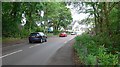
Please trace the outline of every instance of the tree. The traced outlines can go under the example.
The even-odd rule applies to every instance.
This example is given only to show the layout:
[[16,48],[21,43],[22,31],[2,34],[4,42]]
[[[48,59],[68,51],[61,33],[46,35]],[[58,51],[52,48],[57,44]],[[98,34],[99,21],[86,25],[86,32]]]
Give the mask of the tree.
[[[100,39],[104,41],[104,43],[100,45],[103,45],[104,44],[106,48],[110,49],[108,51],[113,53],[114,55],[115,51],[120,51],[119,43],[118,39],[119,40],[118,38],[120,38],[120,34],[118,33],[120,29],[120,25],[119,21],[120,23],[119,17],[120,13],[119,10],[120,10],[119,6],[120,2],[84,2],[86,3],[81,3],[82,5],[76,7],[76,8],[79,7],[79,9],[76,9],[80,12],[85,13],[90,13],[88,14],[95,16],[93,17],[94,21],[94,22],[91,23],[95,24],[94,31],[96,32],[96,36],[99,36],[99,38],[102,38]],[[89,23],[90,20],[85,21],[85,19],[81,21],[84,21],[83,24]],[[89,7],[88,6],[92,8],[87,9],[89,8],[85,8],[85,10],[84,7]],[[79,5],[78,4],[78,3],[74,3],[74,5]],[[80,10],[82,9],[84,9],[84,10]],[[110,48],[113,47],[115,48]]]
[[[55,30],[59,30],[57,29],[61,27],[61,26],[65,28],[68,24],[70,24],[69,20],[73,19],[71,18],[71,14],[69,10],[66,6],[65,3],[61,2],[62,3],[58,2],[50,2],[52,3],[44,2],[39,2],[41,3],[37,2],[3,2],[2,5],[3,10],[2,8],[2,10],[3,14],[2,12],[3,29],[3,33],[2,33],[4,37],[19,37],[23,36],[25,37],[29,35],[29,33],[34,32],[36,31],[34,30],[38,30],[37,28],[41,29],[45,29],[46,26],[48,26],[48,22],[46,22],[50,19],[53,21],[51,21],[53,26]],[[19,29],[21,22],[22,17],[20,16],[24,13],[25,13],[26,19],[26,23],[23,27]],[[44,24],[39,27],[36,25],[36,21],[44,21]],[[45,13],[46,14],[42,17],[40,16],[40,12],[42,9]]]

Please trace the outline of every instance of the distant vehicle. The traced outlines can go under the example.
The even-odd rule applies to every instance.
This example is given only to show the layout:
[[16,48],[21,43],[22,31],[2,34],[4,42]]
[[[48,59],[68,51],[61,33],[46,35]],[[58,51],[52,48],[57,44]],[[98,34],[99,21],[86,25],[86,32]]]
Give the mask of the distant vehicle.
[[81,32],[77,31],[76,34],[77,35],[81,35]]
[[48,28],[48,32],[51,33],[53,32],[53,27],[49,27],[51,28]]
[[29,36],[29,43],[38,42],[47,42],[47,36],[42,32],[33,32],[35,33],[31,33]]
[[71,35],[76,35],[76,33],[74,32],[72,32]]
[[67,33],[63,32],[59,34],[59,37],[67,37]]

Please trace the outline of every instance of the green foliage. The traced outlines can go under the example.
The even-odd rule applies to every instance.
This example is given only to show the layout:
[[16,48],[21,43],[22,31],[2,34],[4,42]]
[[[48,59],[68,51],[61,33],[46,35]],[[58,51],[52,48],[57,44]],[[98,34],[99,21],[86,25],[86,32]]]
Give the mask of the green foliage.
[[112,52],[114,55],[117,51],[118,53],[120,51],[119,47],[120,48],[119,44],[119,40],[120,36],[119,34],[115,35],[113,35],[110,37],[104,33],[94,36],[94,39],[93,39],[97,45],[104,45],[107,49],[108,47],[107,52]]
[[104,51],[103,53],[99,53],[98,55],[99,59],[98,63],[99,61],[99,65],[117,65],[118,63],[118,55],[114,55],[110,53],[111,54],[106,54]]
[[[42,31],[46,32],[45,27],[49,27],[48,22],[46,21],[51,20],[51,21],[52,26],[55,28],[55,31],[62,26],[62,27],[66,28],[69,23],[70,25],[70,21],[69,20],[73,19],[71,18],[71,14],[70,10],[66,7],[65,3],[59,2],[39,2],[41,3],[37,2],[3,2],[2,5],[2,21],[3,31],[2,33],[3,37],[26,37],[30,34],[29,33],[37,31]],[[25,12],[26,19],[27,21],[24,27],[23,28],[25,29],[19,29],[19,25],[20,27],[22,16],[21,18],[22,13],[23,13]],[[45,21],[45,22],[42,26],[41,24],[41,28],[38,28],[38,27],[35,22],[37,21],[41,21],[39,22]],[[44,17],[41,17],[38,13],[38,9],[39,11],[43,10],[44,12]]]
[[86,62],[85,60],[86,63],[84,64],[89,65],[96,65],[96,56],[94,56],[90,54],[86,57],[85,58]]
[[54,35],[58,35],[60,32],[61,31],[55,30],[53,32]]
[[[90,64],[95,64],[93,61],[89,62],[91,60],[95,61],[94,60],[96,56],[96,59],[99,65],[117,65],[119,60],[118,58],[118,54],[116,54],[120,52],[120,22],[119,16],[120,18],[120,2],[88,2],[82,3],[82,6],[80,4],[80,6],[78,5],[81,3],[77,2],[79,3],[73,3],[77,6],[79,6],[75,8],[78,8],[80,12],[81,11],[83,6],[84,8],[85,6],[85,12],[83,10],[83,13],[90,13],[88,14],[93,15],[95,16],[92,18],[89,17],[80,21],[81,24],[93,24],[94,26],[93,30],[89,32],[95,32],[95,33],[94,37],[93,34],[91,37],[91,34],[89,35],[84,34],[80,36],[76,37],[76,42],[74,46],[74,47],[78,54],[81,58],[81,61],[82,59],[84,63],[87,63],[87,60],[89,63]],[[87,7],[89,6],[92,8],[87,9],[86,7]],[[84,59],[87,58],[86,60]]]
[[91,41],[91,36],[84,34],[81,36],[76,37],[76,41],[82,44],[84,44],[88,43],[88,45]]
[[102,38],[99,37],[99,39],[95,38],[95,36],[91,36],[87,34],[83,34],[83,35],[78,36],[74,39],[76,39],[75,45],[73,46],[75,50],[76,50],[78,55],[80,58],[80,59],[84,64],[89,65],[98,65],[96,64],[101,65],[117,65],[118,63],[118,54],[114,54],[107,52],[109,49],[110,48],[105,48],[104,44],[100,42],[103,41]]
[[35,32],[44,32],[44,28],[40,27],[37,27],[37,29],[35,29]]
[[22,29],[20,32],[20,36],[21,38],[25,38],[29,36],[30,32],[29,33],[27,29]]

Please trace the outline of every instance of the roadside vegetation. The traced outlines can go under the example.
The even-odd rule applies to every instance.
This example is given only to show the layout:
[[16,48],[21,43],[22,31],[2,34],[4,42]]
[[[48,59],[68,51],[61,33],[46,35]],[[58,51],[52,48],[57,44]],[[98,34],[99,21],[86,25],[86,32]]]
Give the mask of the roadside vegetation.
[[[69,8],[66,7],[66,3],[61,2],[57,3],[59,2],[2,2],[2,34],[3,40],[24,38],[27,38],[31,32],[40,32],[40,31],[45,33],[49,35],[50,33],[48,32],[48,28],[53,27],[54,31],[50,34],[57,34],[59,33],[59,29],[63,27],[65,29],[66,29],[68,24],[70,24],[72,19],[71,17],[71,13],[69,9]],[[21,21],[25,16],[26,20],[27,21],[21,22]],[[22,16],[24,13],[24,16],[23,18]],[[41,12],[45,11],[44,12],[44,13]]]
[[1,43],[2,39],[0,36],[0,41]]
[[2,38],[2,42],[5,43],[9,42],[13,42],[21,40],[21,38]]
[[[97,3],[98,2],[94,3],[83,3],[83,5],[89,6],[93,7],[88,10],[89,9],[84,10],[88,12],[85,13],[91,13],[89,14],[94,16],[93,18],[91,17],[85,18],[87,19],[82,20],[82,24],[88,24],[92,23],[93,24],[93,28],[92,28],[88,30],[84,33],[81,35],[76,37],[75,39],[76,41],[74,46],[73,46],[75,50],[76,51],[80,61],[85,65],[119,65],[120,63],[120,39],[119,41],[120,37],[120,18],[119,20],[120,14],[120,2],[115,2],[111,3],[107,2],[103,2]],[[75,5],[78,5],[76,2]]]
[[[113,47],[111,48],[112,41],[109,40],[109,38],[106,40],[107,37],[93,36],[92,36],[88,34],[82,34],[81,36],[77,36],[75,39],[76,41],[74,46],[73,46],[75,49],[78,55],[80,60],[82,63],[82,64],[89,65],[117,65],[118,63],[118,52],[117,54],[118,50],[117,52],[118,49],[116,48],[114,49]],[[109,47],[105,47],[105,43],[107,45],[109,45]],[[116,53],[111,52],[113,51]]]

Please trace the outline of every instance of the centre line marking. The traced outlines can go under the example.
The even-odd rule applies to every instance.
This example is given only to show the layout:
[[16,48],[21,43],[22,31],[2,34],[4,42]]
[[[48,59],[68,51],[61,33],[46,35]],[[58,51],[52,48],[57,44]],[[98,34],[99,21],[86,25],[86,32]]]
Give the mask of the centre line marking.
[[20,50],[13,52],[0,57],[1,58],[3,58],[16,53],[23,51],[24,50]]

